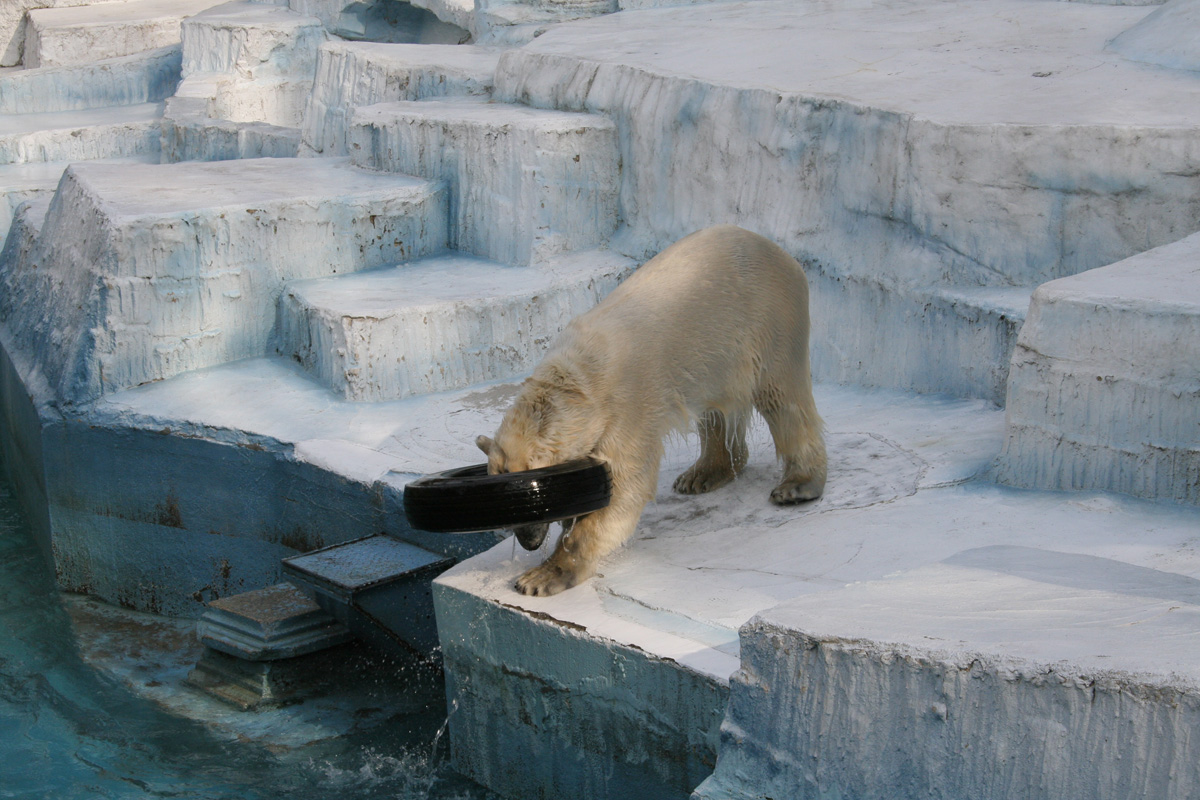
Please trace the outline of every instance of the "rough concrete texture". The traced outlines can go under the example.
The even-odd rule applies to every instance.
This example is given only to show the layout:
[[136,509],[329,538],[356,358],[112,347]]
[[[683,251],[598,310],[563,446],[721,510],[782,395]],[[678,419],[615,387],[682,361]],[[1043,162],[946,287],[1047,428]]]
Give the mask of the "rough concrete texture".
[[999,481],[1036,488],[1107,491],[1200,504],[1200,234],[1105,267],[1043,284],[1037,290],[1014,352],[1008,390],[1006,443],[996,468]]
[[31,9],[89,5],[98,2],[105,2],[109,0],[8,0],[0,5],[0,67],[16,66],[22,63],[23,52],[28,23],[27,12]]
[[528,265],[561,253],[602,245],[617,227],[617,194],[620,166],[615,125],[603,116],[535,110],[522,105],[503,105],[458,98],[445,100],[382,103],[357,109],[347,138],[353,162],[362,166],[447,181],[451,195],[451,247],[507,264]]

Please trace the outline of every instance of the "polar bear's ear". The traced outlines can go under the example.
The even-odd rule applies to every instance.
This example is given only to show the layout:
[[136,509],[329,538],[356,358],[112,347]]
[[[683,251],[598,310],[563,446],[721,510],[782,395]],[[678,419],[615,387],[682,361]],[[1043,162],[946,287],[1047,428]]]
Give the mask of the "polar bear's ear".
[[486,455],[490,457],[496,448],[496,444],[491,438],[484,435],[480,435],[476,438],[475,442],[478,448]]

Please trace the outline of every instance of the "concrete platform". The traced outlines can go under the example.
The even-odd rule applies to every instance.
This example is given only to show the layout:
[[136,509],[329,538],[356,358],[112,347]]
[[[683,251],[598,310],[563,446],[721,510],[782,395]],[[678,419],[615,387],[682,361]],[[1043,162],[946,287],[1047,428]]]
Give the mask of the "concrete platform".
[[[22,203],[40,199],[47,203],[53,195],[68,164],[63,162],[39,162],[0,166],[0,248],[3,245],[15,212]],[[129,159],[123,163],[157,163],[157,157],[147,156],[140,159]]]
[[562,253],[593,248],[606,242],[618,225],[617,196],[620,166],[616,126],[605,117],[454,98],[411,102],[381,103],[356,110],[347,136],[352,162],[365,167],[447,181],[450,190],[451,247],[510,265],[530,265]]
[[[820,387],[817,402],[829,426],[830,478],[826,496],[809,506],[781,509],[766,502],[776,469],[766,440],[758,434],[744,478],[700,498],[673,495],[669,482],[690,461],[685,447],[668,452],[656,501],[646,509],[635,538],[584,585],[547,599],[518,595],[511,582],[548,552],[524,553],[509,541],[448,571],[434,585],[451,695],[461,710],[450,722],[456,768],[508,796],[628,797],[632,787],[654,787],[654,797],[688,797],[696,776],[716,759],[717,776],[696,797],[817,797],[836,788],[863,796],[971,796],[978,785],[1004,797],[1002,786],[1039,797],[1088,796],[1046,790],[1079,785],[1115,799],[1143,773],[1132,753],[1156,746],[1149,720],[1195,704],[1190,611],[1200,566],[1194,547],[1200,527],[1197,510],[1100,495],[1067,495],[1006,489],[977,478],[998,451],[1003,435],[1002,413],[982,403]],[[1049,707],[1073,708],[1080,683],[1093,678],[1140,697],[1129,739],[1098,756],[1064,733],[1052,758],[1042,754],[1051,731],[1022,741],[1017,724],[998,739],[987,712],[976,715],[971,685],[989,686],[991,707],[1017,708],[1029,691]],[[1199,776],[1186,753],[1165,740],[1160,746],[1178,787]],[[1111,731],[1133,708],[1119,703],[1070,724]],[[962,692],[949,701],[934,696],[945,672],[963,675]],[[1108,759],[1090,784],[1073,766],[1092,756]],[[907,670],[888,696],[872,670],[898,670]],[[664,697],[650,674],[673,671],[673,692]],[[935,735],[940,701],[956,724]],[[1157,635],[1173,642],[1153,657],[1143,657]],[[733,697],[718,745],[718,726],[731,685]],[[973,684],[964,678],[971,669],[996,680]],[[932,694],[900,695],[911,684]],[[911,732],[918,719],[932,738]],[[900,768],[911,757],[915,778]]]
[[318,380],[350,401],[399,400],[410,395],[447,391],[531,372],[552,340],[570,320],[593,307],[636,266],[630,259],[605,251],[588,251],[558,257],[539,267],[511,267],[469,256],[446,255],[359,274],[290,283],[281,297],[275,347],[305,366]]

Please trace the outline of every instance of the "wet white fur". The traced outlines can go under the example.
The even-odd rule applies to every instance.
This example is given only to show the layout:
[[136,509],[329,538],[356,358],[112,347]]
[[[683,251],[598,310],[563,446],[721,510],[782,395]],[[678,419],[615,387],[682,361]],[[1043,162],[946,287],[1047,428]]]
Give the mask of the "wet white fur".
[[706,492],[731,480],[746,462],[745,422],[752,406],[766,418],[785,472],[770,499],[781,504],[817,498],[825,485],[826,459],[820,421],[813,399],[809,361],[808,285],[801,266],[783,250],[765,238],[731,225],[699,231],[677,242],[641,267],[594,309],[571,322],[530,377],[500,425],[495,440],[479,437],[493,473],[531,469],[591,455],[609,464],[613,480],[613,501],[607,508],[576,519],[546,562],[521,576],[516,588],[527,594],[554,594],[593,575],[598,561],[631,537],[645,504],[654,498],[665,435],[697,421],[703,450],[698,461],[675,482],[677,491]]

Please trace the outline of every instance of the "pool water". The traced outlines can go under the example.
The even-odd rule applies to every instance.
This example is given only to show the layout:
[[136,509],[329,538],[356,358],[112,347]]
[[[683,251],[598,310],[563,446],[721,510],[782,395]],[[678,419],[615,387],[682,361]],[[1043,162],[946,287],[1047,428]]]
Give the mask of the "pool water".
[[196,798],[200,800],[275,798],[358,800],[385,798],[392,800],[494,800],[495,796],[447,768],[447,742],[438,734],[446,719],[445,703],[437,699],[389,719],[367,730],[294,747],[279,747],[220,734],[201,722],[172,714],[84,661],[63,596],[57,589],[8,486],[0,480],[0,798],[46,798],[52,800],[111,798]]

